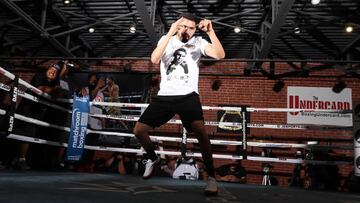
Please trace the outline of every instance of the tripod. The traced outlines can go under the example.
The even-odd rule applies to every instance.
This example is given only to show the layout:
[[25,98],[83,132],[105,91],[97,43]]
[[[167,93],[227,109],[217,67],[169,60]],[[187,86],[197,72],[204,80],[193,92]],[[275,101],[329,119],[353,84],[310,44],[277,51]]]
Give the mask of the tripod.
[[262,181],[262,185],[272,185],[271,182],[269,173],[270,171],[271,165],[269,164],[265,164],[263,165],[263,169],[264,175]]

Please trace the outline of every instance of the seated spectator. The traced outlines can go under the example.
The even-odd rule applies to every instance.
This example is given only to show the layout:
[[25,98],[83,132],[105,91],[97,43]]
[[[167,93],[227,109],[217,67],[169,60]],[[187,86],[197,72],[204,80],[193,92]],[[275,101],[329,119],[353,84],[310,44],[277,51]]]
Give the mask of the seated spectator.
[[160,173],[157,175],[164,177],[172,177],[175,169],[176,163],[177,162],[176,159],[170,158],[166,158],[166,159],[163,164],[162,164]]
[[198,165],[194,159],[188,157],[184,159],[181,158],[177,161],[175,165],[175,169],[172,175],[173,178],[175,179],[179,179],[198,180],[199,178],[199,169]]
[[228,182],[246,183],[246,171],[244,167],[242,167],[241,162],[242,161],[238,160],[233,163],[220,166],[217,170],[217,179],[221,181]]
[[130,154],[124,153],[115,152],[108,158],[103,159],[99,159],[95,161],[95,170],[100,171],[116,173],[123,174],[121,175],[129,174],[133,174],[134,166],[134,156]]

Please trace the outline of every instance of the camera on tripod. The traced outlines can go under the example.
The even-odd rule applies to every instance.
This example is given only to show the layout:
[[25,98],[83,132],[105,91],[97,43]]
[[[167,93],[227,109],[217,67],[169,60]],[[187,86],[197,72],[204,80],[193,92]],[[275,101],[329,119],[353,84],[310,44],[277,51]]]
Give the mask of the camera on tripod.
[[273,166],[268,163],[263,163],[262,166],[264,174],[269,174],[271,168],[273,168]]

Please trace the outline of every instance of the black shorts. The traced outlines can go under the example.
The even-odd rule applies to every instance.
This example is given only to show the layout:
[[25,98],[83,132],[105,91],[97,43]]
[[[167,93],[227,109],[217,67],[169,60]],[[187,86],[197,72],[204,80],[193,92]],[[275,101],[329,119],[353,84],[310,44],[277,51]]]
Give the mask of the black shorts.
[[139,122],[143,123],[155,128],[160,126],[168,122],[175,114],[179,115],[183,125],[188,132],[192,132],[191,123],[198,120],[202,121],[204,120],[203,115],[202,107],[200,102],[199,95],[194,92],[188,95],[180,96],[158,96],[155,98],[153,100],[141,116]]

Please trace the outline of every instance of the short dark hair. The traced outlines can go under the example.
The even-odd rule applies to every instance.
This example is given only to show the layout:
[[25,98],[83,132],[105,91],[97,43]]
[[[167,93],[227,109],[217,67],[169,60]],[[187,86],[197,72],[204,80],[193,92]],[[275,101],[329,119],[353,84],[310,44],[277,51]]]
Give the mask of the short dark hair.
[[114,78],[111,76],[107,76],[107,80],[108,78],[109,80],[114,81]]
[[196,22],[196,16],[195,15],[191,13],[185,12],[186,13],[181,13],[180,15],[180,19],[182,17],[192,21]]
[[92,76],[95,76],[98,81],[98,75],[95,73],[89,73],[88,76],[87,80],[89,81]]
[[186,54],[187,53],[185,49],[184,48],[181,48],[177,49],[174,53],[174,55],[179,54],[179,52],[184,52]]

